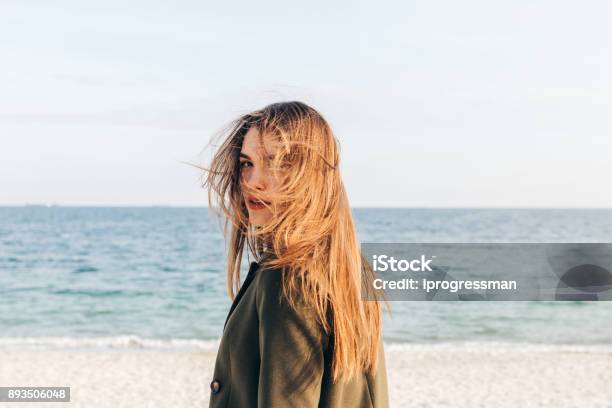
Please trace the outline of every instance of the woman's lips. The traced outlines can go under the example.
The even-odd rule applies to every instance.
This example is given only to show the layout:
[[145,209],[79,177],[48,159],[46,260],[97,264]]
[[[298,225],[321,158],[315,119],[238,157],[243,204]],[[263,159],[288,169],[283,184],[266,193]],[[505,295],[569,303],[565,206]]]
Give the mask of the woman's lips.
[[265,203],[269,205],[269,203],[268,202],[264,202],[260,200],[250,197],[249,196],[246,200],[246,204],[249,209],[254,210],[259,210],[267,207],[263,204]]

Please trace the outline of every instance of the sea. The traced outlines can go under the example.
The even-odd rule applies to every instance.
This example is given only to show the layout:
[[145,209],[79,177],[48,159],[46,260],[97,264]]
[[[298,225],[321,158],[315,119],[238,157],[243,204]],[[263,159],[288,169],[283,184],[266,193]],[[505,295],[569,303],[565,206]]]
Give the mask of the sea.
[[[72,207],[31,205],[15,207],[0,207],[0,349],[213,350],[218,343],[231,302],[226,292],[225,271],[226,259],[222,220],[208,208],[182,207]],[[568,301],[475,302],[434,302],[389,302],[392,311],[383,314],[383,335],[386,342],[398,346],[477,347],[485,345],[532,347],[599,348],[612,349],[612,302]],[[353,208],[360,242],[476,242],[487,243],[610,242],[612,238],[612,209]],[[244,269],[252,259],[245,256]]]

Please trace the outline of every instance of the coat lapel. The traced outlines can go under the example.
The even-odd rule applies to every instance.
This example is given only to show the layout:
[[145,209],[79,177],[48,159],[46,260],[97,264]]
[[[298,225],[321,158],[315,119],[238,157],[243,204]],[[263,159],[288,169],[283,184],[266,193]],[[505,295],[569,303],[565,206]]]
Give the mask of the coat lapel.
[[251,282],[255,276],[255,272],[260,265],[256,262],[251,262],[249,270],[247,276],[245,280],[241,286],[232,304],[225,322],[224,325],[224,330],[227,323],[232,313],[238,304],[241,298]]

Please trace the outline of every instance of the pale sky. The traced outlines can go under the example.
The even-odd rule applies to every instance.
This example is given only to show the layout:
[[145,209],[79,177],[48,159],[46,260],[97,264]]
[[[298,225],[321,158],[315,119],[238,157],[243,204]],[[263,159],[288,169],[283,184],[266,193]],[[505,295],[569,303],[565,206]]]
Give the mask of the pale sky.
[[319,109],[331,124],[341,144],[342,172],[352,206],[405,207],[612,207],[612,23],[612,3],[605,1],[543,1],[299,2],[103,1],[0,1],[0,206],[50,202],[62,205],[206,205],[206,193],[199,185],[198,173],[180,161],[197,161],[209,138],[228,121],[241,114],[280,100],[301,100]]

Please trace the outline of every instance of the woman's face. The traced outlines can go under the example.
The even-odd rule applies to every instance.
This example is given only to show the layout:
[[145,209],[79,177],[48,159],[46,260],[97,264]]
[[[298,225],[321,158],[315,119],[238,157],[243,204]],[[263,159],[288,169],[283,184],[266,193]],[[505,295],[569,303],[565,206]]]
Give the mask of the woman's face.
[[[246,134],[244,138],[240,154],[241,189],[248,212],[250,224],[260,226],[265,224],[272,218],[273,214],[270,208],[268,208],[272,204],[269,198],[266,198],[269,194],[277,191],[278,185],[278,177],[273,173],[268,164],[271,161],[278,148],[278,144],[273,142],[269,136],[265,135],[263,141],[260,139],[259,132],[255,127],[251,127]],[[264,160],[265,156],[269,159],[267,164]],[[267,207],[261,201],[265,201],[268,205]],[[257,198],[253,195],[255,190],[256,192]]]

